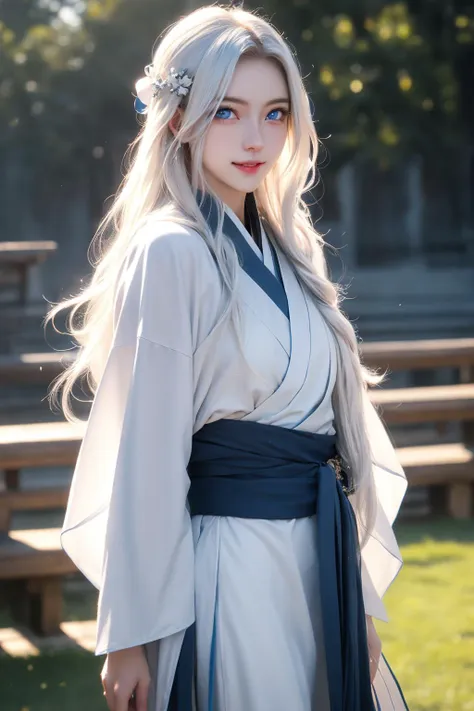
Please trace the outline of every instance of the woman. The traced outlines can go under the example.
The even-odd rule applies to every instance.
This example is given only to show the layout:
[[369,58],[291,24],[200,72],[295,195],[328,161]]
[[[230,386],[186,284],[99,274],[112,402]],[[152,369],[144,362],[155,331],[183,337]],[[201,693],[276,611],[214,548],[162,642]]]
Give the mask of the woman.
[[62,538],[63,548],[99,591],[97,653],[107,655],[101,677],[110,710],[188,711],[363,711],[407,708],[381,652],[372,617],[387,619],[382,597],[402,565],[392,528],[407,482],[365,391],[371,376],[360,364],[354,330],[340,311],[338,292],[327,277],[321,237],[314,230],[301,195],[310,186],[317,156],[317,141],[307,97],[294,57],[280,35],[266,21],[239,8],[204,7],[184,17],[167,31],[137,87],[136,110],[146,114],[129,172],[98,234],[112,233],[89,285],[80,295],[52,309],[50,317],[71,306],[70,330],[81,347],[76,362],[59,378],[65,415],[73,417],[68,401],[74,381],[86,373],[96,394],[73,478]]

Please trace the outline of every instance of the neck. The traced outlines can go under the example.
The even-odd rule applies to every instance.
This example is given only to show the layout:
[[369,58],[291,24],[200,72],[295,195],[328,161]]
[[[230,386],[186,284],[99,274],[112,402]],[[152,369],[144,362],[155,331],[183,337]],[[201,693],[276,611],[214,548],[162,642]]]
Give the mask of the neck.
[[245,192],[240,192],[212,179],[212,176],[207,175],[206,177],[211,187],[218,196],[235,214],[244,225],[245,215],[244,209],[246,194]]
[[246,193],[234,194],[233,195],[225,196],[219,194],[219,196],[227,207],[231,209],[243,224],[245,219],[245,209],[244,211]]

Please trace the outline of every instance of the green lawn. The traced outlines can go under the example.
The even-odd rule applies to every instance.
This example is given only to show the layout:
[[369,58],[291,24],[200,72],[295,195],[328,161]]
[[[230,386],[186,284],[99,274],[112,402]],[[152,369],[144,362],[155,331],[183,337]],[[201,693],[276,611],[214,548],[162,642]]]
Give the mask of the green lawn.
[[385,598],[390,618],[390,624],[378,623],[378,630],[384,644],[384,651],[405,692],[410,711],[474,711],[474,521],[456,522],[445,520],[430,524],[400,525],[396,531],[404,559],[404,566],[397,579]]
[[[455,522],[445,520],[428,523],[399,525],[396,535],[402,547],[405,565],[391,590],[387,593],[386,600],[391,622],[387,625],[380,623],[378,629],[384,643],[384,651],[405,692],[410,711],[474,711],[474,522]],[[99,674],[103,659],[79,652],[62,652],[25,659],[0,657],[0,707],[2,711],[105,711],[106,706],[102,697]],[[78,617],[75,606],[68,602],[68,618]]]
[[47,654],[26,659],[18,658],[0,658],[0,707],[2,711],[107,711],[107,706],[102,696],[99,675],[103,660],[85,652],[63,652],[52,654]]

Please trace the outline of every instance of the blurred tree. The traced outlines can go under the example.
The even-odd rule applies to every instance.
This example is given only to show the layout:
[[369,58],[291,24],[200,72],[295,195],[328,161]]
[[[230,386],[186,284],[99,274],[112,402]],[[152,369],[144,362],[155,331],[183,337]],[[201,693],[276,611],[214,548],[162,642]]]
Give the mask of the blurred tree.
[[331,134],[331,159],[339,164],[355,153],[372,156],[384,165],[418,152],[428,157],[464,144],[473,145],[474,4],[460,0],[415,0],[383,4],[375,0],[340,0],[336,3],[325,0],[313,3],[308,0],[268,0],[266,10],[296,48],[315,104],[315,116],[321,137]]
[[142,74],[144,64],[150,58],[150,49],[159,32],[176,16],[176,4],[170,0],[161,0],[158,12],[156,0],[87,0],[4,0],[0,13],[0,146],[16,144],[28,152],[28,159],[39,166],[43,175],[51,173],[62,178],[77,171],[77,163],[102,157],[107,143],[113,136],[132,132],[136,126],[132,94],[135,79]]
[[[417,152],[429,156],[473,142],[474,3],[463,0],[416,0],[383,4],[380,0],[291,0],[267,0],[265,10],[296,48],[315,106],[315,117],[321,137],[331,135],[331,161],[337,166],[356,153],[372,156],[384,164]],[[51,172],[75,173],[81,164],[105,156],[113,137],[131,133],[136,127],[131,94],[136,77],[140,76],[155,38],[180,12],[189,10],[193,1],[153,0],[3,0],[0,12],[0,146],[16,142],[45,176]]]

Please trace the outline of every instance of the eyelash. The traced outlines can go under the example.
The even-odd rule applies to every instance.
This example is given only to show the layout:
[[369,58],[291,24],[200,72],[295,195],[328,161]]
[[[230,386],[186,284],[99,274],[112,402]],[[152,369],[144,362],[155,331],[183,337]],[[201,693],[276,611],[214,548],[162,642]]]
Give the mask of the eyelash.
[[[279,107],[281,108],[275,108],[267,113],[271,114],[278,111],[282,114],[281,118],[277,119],[271,119],[272,122],[276,122],[278,123],[283,122],[289,113],[288,109]],[[217,111],[215,115],[215,119],[225,121],[229,118],[223,118],[218,116],[219,113],[223,111],[229,111],[235,114],[235,110],[229,107],[221,106]]]

